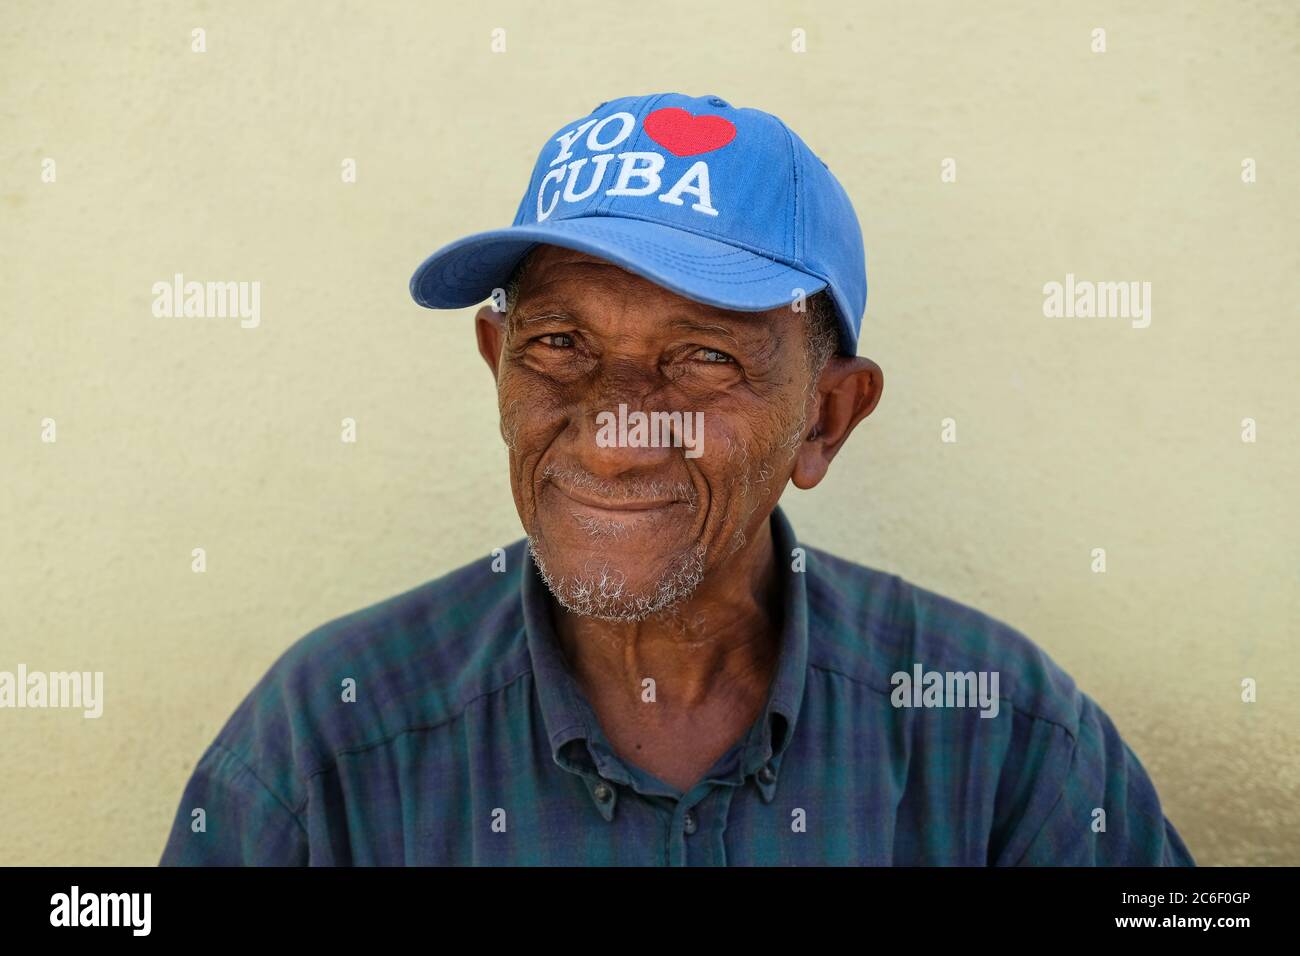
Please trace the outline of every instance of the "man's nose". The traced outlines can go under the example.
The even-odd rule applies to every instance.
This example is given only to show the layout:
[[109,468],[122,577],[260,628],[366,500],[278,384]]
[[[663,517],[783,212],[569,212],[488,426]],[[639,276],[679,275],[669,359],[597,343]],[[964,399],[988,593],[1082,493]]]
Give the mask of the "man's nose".
[[577,436],[580,447],[575,449],[584,465],[594,474],[603,478],[662,476],[668,464],[683,454],[680,439],[671,425],[664,426],[664,413],[683,412],[681,408],[672,407],[671,389],[667,389],[656,371],[623,367],[602,376],[600,386],[591,400],[583,404]]

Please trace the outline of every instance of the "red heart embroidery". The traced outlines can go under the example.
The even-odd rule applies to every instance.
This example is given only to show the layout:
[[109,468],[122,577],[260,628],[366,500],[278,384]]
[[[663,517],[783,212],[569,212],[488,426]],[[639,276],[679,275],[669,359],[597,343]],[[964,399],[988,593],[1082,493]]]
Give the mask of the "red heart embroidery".
[[644,120],[644,130],[650,138],[678,157],[694,155],[719,149],[732,141],[737,133],[733,123],[720,116],[708,115],[695,116],[678,107],[668,107],[653,111]]

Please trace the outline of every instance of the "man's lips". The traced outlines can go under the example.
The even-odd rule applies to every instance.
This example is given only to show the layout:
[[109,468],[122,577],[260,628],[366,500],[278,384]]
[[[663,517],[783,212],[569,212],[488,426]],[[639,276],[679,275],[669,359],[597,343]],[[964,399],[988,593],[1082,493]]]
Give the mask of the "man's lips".
[[651,500],[622,498],[610,499],[595,495],[588,490],[581,490],[566,486],[552,478],[548,480],[563,496],[587,509],[609,513],[624,514],[659,510],[683,503],[673,498],[663,498]]

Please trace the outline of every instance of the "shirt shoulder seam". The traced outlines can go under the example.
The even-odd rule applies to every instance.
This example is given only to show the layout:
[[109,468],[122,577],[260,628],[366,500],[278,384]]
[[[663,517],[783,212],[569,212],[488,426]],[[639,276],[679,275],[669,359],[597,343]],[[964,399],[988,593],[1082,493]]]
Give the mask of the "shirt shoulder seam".
[[1045,813],[1043,819],[1027,842],[1023,851],[1011,865],[1019,867],[1028,856],[1039,836],[1043,833],[1056,810],[1064,802],[1069,783],[1070,772],[1073,767],[1078,753],[1079,743],[1077,738],[1072,736],[1070,753],[1066,762],[1064,777],[1061,783],[1060,793]]
[[272,799],[291,815],[294,821],[305,837],[308,831],[299,816],[299,811],[294,809],[283,799],[261,778],[253,767],[237,753],[219,740],[215,740],[212,745],[217,749],[227,755],[253,778]]
[[[904,589],[915,589],[916,585],[901,575],[870,568],[865,568],[868,572],[885,575],[893,581],[887,620],[892,622],[897,620]],[[1031,712],[1007,698],[999,697],[999,700],[1021,715],[1030,719],[1046,723],[1062,729],[1073,745],[1077,745],[1077,735],[1068,726],[1055,719]],[[839,669],[810,661],[808,666],[827,673],[832,673],[859,684],[883,696],[890,697],[891,691],[882,690],[859,676],[853,675]]]
[[[1030,719],[1043,722],[1061,728],[1073,743],[1076,739],[1076,734],[1067,726],[1055,719],[1031,712],[1020,706],[1013,700],[999,696],[999,700],[1021,715]],[[889,697],[892,692],[880,689],[868,681],[858,676],[850,674],[836,668],[820,664],[809,662],[809,668],[839,676],[858,684],[882,696]]]
[[[411,733],[431,731],[447,725],[459,719],[474,702],[504,690],[520,679],[532,673],[533,669],[530,662],[522,670],[506,679],[501,684],[483,691],[463,701],[455,712],[442,719],[429,723],[411,724],[377,739],[335,750],[326,762],[304,774],[304,783],[315,777],[334,769],[340,757],[360,753],[383,746],[404,735]],[[305,808],[309,798],[304,797],[299,809]]]

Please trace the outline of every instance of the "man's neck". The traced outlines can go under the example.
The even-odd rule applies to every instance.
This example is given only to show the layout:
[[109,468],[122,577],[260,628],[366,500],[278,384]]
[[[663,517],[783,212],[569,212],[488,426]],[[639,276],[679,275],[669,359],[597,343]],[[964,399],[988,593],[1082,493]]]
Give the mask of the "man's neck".
[[782,609],[770,522],[764,520],[759,531],[722,566],[711,568],[691,598],[672,610],[637,622],[612,622],[576,615],[555,606],[555,627],[566,661],[589,696],[615,696],[643,700],[646,678],[654,680],[656,700],[676,712],[692,711],[719,697],[752,696],[755,683],[765,693],[772,676],[779,647]]
[[727,750],[738,742],[763,711],[777,666],[783,608],[769,520],[723,567],[710,568],[698,590],[675,611],[634,623],[610,622],[580,616],[555,608],[555,628],[563,653],[611,745],[620,756],[685,793]]

